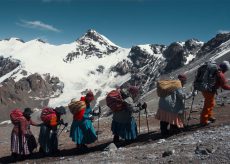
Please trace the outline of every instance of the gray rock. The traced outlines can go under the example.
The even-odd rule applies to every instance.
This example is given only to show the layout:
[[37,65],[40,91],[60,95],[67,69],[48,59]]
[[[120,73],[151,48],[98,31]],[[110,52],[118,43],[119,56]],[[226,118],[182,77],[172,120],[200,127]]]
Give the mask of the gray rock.
[[53,77],[51,81],[49,74],[42,77],[42,75],[36,73],[34,74],[27,76],[29,77],[24,77],[18,81],[17,82],[12,78],[11,77],[7,79],[0,84],[2,84],[0,92],[0,108],[6,110],[0,116],[0,121],[3,120],[7,120],[12,109],[17,108],[26,108],[24,107],[36,108],[40,109],[47,105],[49,101],[49,99],[52,95],[59,96],[62,92],[64,85],[61,85],[62,81],[61,83],[58,78]]
[[117,150],[117,148],[115,144],[113,143],[109,144],[104,150],[105,151],[113,151]]
[[217,148],[210,143],[205,143],[207,144],[202,143],[204,144],[198,144],[196,148],[195,153],[201,155],[208,155],[215,152],[217,149]]
[[162,155],[162,157],[166,157],[171,155],[175,153],[175,152],[174,148],[173,150],[166,150]]
[[10,72],[19,66],[20,62],[19,60],[12,59],[11,57],[7,58],[5,58],[2,56],[0,56],[0,77],[1,77]]

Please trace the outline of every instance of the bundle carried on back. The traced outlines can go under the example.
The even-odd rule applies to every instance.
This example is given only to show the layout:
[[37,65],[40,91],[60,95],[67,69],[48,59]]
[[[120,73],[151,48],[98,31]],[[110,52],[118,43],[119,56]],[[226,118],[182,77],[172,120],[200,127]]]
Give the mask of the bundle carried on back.
[[56,126],[57,124],[57,116],[55,110],[52,108],[46,107],[48,108],[44,108],[41,113],[41,120],[46,124],[52,126]]
[[194,89],[200,91],[205,91],[216,92],[215,84],[216,84],[217,75],[218,71],[218,67],[216,63],[213,61],[208,61],[210,62],[205,62],[203,65],[198,68],[196,76],[194,82]]
[[76,99],[72,99],[70,103],[68,105],[70,112],[74,115],[82,110],[86,108],[86,104],[85,101],[78,100]]
[[109,92],[106,97],[106,103],[109,108],[114,112],[122,110],[125,108],[125,105],[120,92],[118,91],[120,90],[113,90]]
[[160,97],[165,97],[169,95],[175,90],[182,87],[180,80],[160,80],[158,81],[157,82],[157,95]]
[[15,110],[11,111],[10,116],[11,122],[14,124],[20,123],[18,122],[25,117],[23,117],[23,112],[19,109],[13,109]]

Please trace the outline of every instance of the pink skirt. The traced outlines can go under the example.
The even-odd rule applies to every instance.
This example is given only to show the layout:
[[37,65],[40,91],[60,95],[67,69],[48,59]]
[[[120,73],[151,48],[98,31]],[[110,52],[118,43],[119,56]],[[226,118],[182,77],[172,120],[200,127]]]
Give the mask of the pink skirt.
[[22,143],[21,148],[20,150],[19,136],[15,133],[13,132],[11,135],[11,149],[12,153],[14,153],[24,155],[29,155],[30,153],[29,151],[27,142],[25,136],[22,136]]
[[165,111],[161,109],[158,109],[157,114],[156,112],[155,118],[161,121],[168,122],[168,123],[173,125],[177,125],[178,128],[183,128],[184,126],[183,127],[183,122],[182,115],[177,114]]

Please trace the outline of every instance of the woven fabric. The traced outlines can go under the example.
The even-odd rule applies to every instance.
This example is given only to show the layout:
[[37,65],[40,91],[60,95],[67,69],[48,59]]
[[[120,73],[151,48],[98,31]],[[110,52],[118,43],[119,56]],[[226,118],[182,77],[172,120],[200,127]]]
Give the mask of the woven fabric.
[[183,122],[183,120],[182,115],[181,115],[174,113],[168,112],[164,110],[160,109],[159,108],[156,114],[155,118],[161,121],[168,122],[168,123],[173,125],[177,125],[177,127],[182,128],[184,127]]

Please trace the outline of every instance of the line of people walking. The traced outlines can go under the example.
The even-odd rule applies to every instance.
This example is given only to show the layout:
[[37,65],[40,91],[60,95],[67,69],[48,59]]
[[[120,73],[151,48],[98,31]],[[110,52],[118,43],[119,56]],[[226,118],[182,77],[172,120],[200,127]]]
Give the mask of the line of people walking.
[[[39,151],[45,155],[55,154],[59,152],[58,147],[58,126],[64,125],[64,127],[68,126],[61,117],[67,112],[64,106],[54,108],[46,108],[42,110],[41,116],[42,124],[34,123],[31,119],[32,110],[29,108],[25,108],[23,113],[18,109],[14,110],[10,115],[12,122],[14,125],[11,136],[11,146],[12,156],[16,158],[19,156],[28,157],[37,147],[36,141],[30,129],[30,125],[40,127],[39,139],[38,140],[40,146]],[[122,139],[127,142],[131,142],[137,138],[138,134],[136,121],[133,114],[147,108],[147,103],[140,103],[133,101],[139,99],[139,88],[132,86],[131,87],[116,89],[107,94],[106,101],[107,105],[112,111],[112,119],[111,130],[114,136],[112,142],[117,143]],[[180,132],[184,125],[185,100],[197,95],[197,91],[186,93],[184,88],[187,78],[185,74],[178,74],[178,80],[168,81],[162,81],[161,85],[159,81],[159,86],[165,85],[164,88],[158,89],[159,105],[155,118],[160,121],[160,130],[163,137]],[[70,130],[70,137],[76,145],[76,148],[87,150],[87,144],[94,143],[97,139],[98,135],[97,135],[92,122],[95,116],[99,116],[101,112],[93,112],[90,103],[94,100],[94,95],[92,91],[88,91],[85,96],[83,96],[79,99],[72,99],[68,106],[69,110],[73,115],[73,119]],[[203,110],[202,109],[200,122],[203,127],[210,122],[215,120],[212,113],[215,103],[214,96],[218,88],[221,87],[224,89],[230,90],[230,85],[228,85],[224,73],[230,69],[230,63],[224,60],[218,67],[216,79],[213,91],[202,90],[202,93],[205,99]]]

